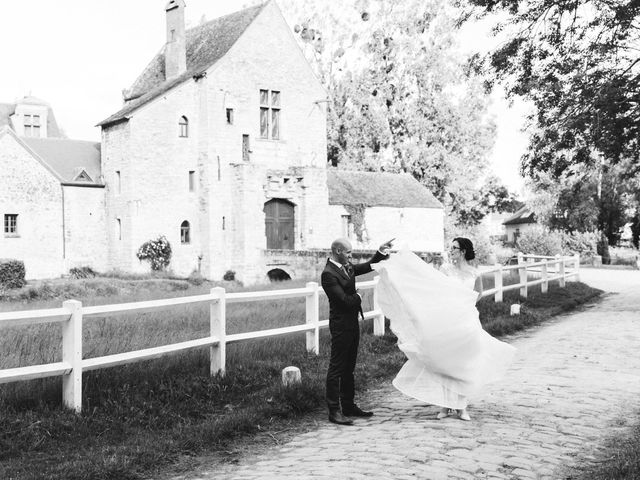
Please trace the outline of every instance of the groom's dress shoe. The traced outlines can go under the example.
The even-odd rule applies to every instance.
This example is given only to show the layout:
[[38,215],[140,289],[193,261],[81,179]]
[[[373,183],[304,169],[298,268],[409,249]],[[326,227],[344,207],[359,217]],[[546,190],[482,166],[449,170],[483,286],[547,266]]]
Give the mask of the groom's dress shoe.
[[343,411],[344,415],[348,416],[361,417],[369,417],[373,416],[373,412],[371,411],[365,411],[361,410],[358,406],[355,405],[347,409],[343,408]]
[[347,418],[339,411],[332,411],[334,412],[329,412],[329,421],[340,425],[352,425],[353,421],[352,420]]

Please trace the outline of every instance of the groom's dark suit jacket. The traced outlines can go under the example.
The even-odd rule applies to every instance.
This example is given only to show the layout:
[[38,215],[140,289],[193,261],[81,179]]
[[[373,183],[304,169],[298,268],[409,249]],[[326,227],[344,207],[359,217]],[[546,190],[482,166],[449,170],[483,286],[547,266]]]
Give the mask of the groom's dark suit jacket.
[[330,331],[346,331],[359,329],[358,314],[361,310],[361,298],[356,292],[355,277],[372,271],[371,265],[389,257],[378,252],[368,261],[360,264],[348,264],[347,269],[352,271],[350,276],[328,259],[321,276],[321,284],[329,300],[330,309],[329,320]]

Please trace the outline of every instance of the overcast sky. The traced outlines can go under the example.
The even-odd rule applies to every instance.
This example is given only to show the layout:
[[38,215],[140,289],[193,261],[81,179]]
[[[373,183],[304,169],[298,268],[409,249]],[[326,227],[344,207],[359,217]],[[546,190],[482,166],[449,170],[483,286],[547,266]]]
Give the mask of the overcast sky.
[[[121,90],[130,86],[140,72],[161,48],[165,40],[165,0],[67,0],[63,2],[48,0],[2,1],[0,15],[0,102],[10,103],[26,95],[32,95],[48,102],[53,109],[59,124],[70,138],[100,141],[100,129],[93,126],[122,107]],[[521,103],[510,109],[496,97],[495,114],[499,125],[498,140],[492,159],[494,169],[513,190],[520,190],[522,183],[517,174],[518,160],[526,144],[526,139],[519,131],[525,109]],[[208,20],[240,9],[255,2],[244,0],[186,0],[186,27],[198,25],[203,16]],[[489,43],[485,30],[473,29],[462,37],[463,44]]]

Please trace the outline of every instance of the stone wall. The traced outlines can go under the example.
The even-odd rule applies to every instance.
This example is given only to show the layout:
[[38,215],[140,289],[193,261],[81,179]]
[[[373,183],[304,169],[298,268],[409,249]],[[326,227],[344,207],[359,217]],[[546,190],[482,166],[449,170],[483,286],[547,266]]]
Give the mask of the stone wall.
[[62,189],[60,182],[52,172],[36,159],[10,131],[0,132],[0,192],[0,222],[4,223],[4,215],[9,214],[18,214],[17,235],[4,234],[4,224],[0,233],[0,258],[10,258],[25,261],[26,279],[33,279],[59,277],[63,272],[63,228]]
[[102,272],[108,269],[107,256],[107,243],[105,199],[105,189],[74,186],[63,186],[64,194],[65,261],[64,266],[65,272],[74,267],[89,266],[95,270]]

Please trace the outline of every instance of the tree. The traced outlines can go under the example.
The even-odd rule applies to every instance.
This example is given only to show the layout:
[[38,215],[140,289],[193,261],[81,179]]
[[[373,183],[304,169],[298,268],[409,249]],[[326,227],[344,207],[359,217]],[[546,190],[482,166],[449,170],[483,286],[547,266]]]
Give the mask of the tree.
[[334,2],[281,0],[285,16],[289,19],[302,47],[328,91],[328,161],[339,168],[410,173],[434,193],[456,217],[461,217],[468,202],[472,201],[488,168],[488,157],[495,138],[495,125],[487,114],[488,99],[481,80],[457,51],[453,33],[454,17],[445,0],[387,0],[372,2],[365,0],[338,0]]
[[[638,20],[640,13],[640,3],[636,0],[564,0],[467,0],[468,4],[481,9],[467,11],[463,18],[485,15],[501,9],[511,15],[495,29],[508,39],[488,57],[487,64],[493,73],[492,82],[502,82],[510,95],[520,95],[532,101],[538,112],[531,118],[534,129],[527,154],[522,159],[522,172],[538,183],[546,173],[558,181],[567,182],[578,189],[564,191],[558,207],[563,210],[568,198],[581,202],[585,214],[591,205],[599,209],[597,222],[611,241],[615,241],[620,219],[620,200],[630,192],[622,192],[621,185],[639,173],[640,97],[640,60],[637,55],[637,43],[640,38]],[[587,177],[588,185],[579,185]]]

